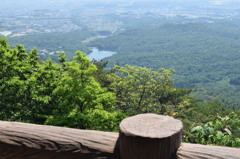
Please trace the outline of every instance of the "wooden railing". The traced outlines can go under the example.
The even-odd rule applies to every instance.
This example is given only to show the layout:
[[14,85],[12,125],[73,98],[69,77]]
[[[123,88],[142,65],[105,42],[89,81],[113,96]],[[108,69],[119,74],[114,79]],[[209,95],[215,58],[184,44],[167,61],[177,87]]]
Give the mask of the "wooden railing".
[[171,117],[152,114],[141,114],[123,120],[120,125],[120,129],[119,133],[95,131],[91,130],[81,130],[51,126],[47,126],[14,122],[0,121],[0,159],[167,159],[171,158],[188,159],[211,159],[215,158],[224,159],[240,159],[240,149],[234,148],[193,144],[182,143],[182,122]]

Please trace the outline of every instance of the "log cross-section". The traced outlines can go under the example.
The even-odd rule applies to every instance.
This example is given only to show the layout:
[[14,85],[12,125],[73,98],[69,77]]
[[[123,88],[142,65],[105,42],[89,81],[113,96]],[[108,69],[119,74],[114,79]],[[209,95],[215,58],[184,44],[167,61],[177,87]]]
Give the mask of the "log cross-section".
[[118,137],[118,133],[106,132],[87,130],[82,130],[67,128],[30,124],[15,122],[10,122],[0,121],[0,159],[81,159],[104,158],[116,158],[114,151]]
[[180,147],[182,139],[182,122],[173,118],[168,116],[164,116],[153,114],[139,114],[141,115],[134,116],[123,120],[120,125],[120,136],[119,140],[120,148],[120,154],[122,159],[167,159],[175,157],[176,151]]

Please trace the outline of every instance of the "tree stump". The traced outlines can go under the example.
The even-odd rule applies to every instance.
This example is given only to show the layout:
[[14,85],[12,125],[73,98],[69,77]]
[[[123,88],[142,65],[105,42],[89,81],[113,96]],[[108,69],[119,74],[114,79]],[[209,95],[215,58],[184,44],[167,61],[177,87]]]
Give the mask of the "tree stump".
[[124,119],[120,124],[120,128],[119,145],[121,159],[164,159],[175,158],[176,153],[181,144],[182,138],[182,122],[171,117],[153,114],[142,114]]

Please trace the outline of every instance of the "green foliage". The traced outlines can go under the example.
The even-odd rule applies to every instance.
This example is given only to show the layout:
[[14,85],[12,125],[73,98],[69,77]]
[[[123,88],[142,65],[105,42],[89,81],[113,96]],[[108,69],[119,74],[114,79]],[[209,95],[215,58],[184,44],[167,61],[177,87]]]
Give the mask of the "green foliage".
[[91,61],[97,68],[97,70],[94,76],[95,79],[100,83],[102,87],[106,87],[106,88],[110,89],[110,85],[113,81],[112,80],[112,76],[115,76],[112,74],[116,71],[112,68],[110,69],[105,69],[106,65],[107,67],[108,61],[106,61],[102,60],[98,61],[94,59]]
[[58,61],[62,63],[66,62],[66,53],[65,52],[63,53],[59,53]]
[[87,110],[83,112],[81,112],[76,108],[70,111],[69,111],[64,110],[63,114],[59,111],[55,111],[53,115],[49,116],[45,123],[46,124],[50,125],[65,126],[75,128],[106,131],[113,131],[117,132],[119,124],[125,117],[126,119],[126,115],[119,111],[108,111],[101,109],[97,109]]
[[[213,144],[239,147],[239,134],[240,128],[239,111],[234,114],[218,101],[204,104],[198,103],[196,99],[188,96],[192,90],[188,89],[179,89],[174,87],[172,77],[173,70],[161,69],[157,70],[134,66],[127,65],[123,67],[116,65],[113,69],[107,70],[103,69],[108,63],[104,61],[90,61],[83,52],[78,51],[72,61],[66,61],[66,53],[60,54],[59,59],[61,64],[55,63],[50,59],[40,62],[36,48],[28,53],[22,45],[17,45],[13,48],[8,45],[6,39],[0,37],[0,120],[19,121],[62,126],[85,129],[91,129],[109,131],[118,131],[118,126],[121,120],[129,115],[134,115],[140,113],[155,113],[159,114],[170,115],[183,121],[184,125],[184,141],[206,144]],[[227,117],[223,118],[218,117],[218,114]]]
[[[115,99],[115,94],[108,91],[100,86],[100,84],[93,78],[98,68],[81,52],[76,52],[76,55],[71,62],[65,62],[65,54],[61,54],[59,58],[63,64],[62,65],[55,63],[50,60],[43,61],[39,64],[37,51],[35,48],[28,54],[22,45],[17,45],[16,48],[11,48],[7,44],[6,39],[0,39],[0,45],[1,57],[0,61],[1,65],[0,80],[0,110],[0,120],[21,121],[42,124],[48,124],[71,127],[89,129],[107,130],[116,131],[119,123],[125,115],[118,111],[114,111]],[[111,119],[108,124],[102,122],[106,122]]]
[[86,118],[87,122],[87,128],[90,129],[94,130],[111,131],[115,131],[115,132],[119,131],[119,127],[118,129],[119,124],[123,119],[127,117],[127,116],[120,111],[109,112],[104,110],[97,109],[87,112]]
[[[218,101],[213,101],[208,103],[204,103],[204,104],[198,102],[196,99],[192,98],[190,101],[190,104],[187,109],[185,109],[181,112],[174,115],[174,117],[182,121],[183,123],[183,141],[185,142],[189,142],[189,138],[191,138],[192,134],[190,130],[194,127],[201,125],[203,125],[208,122],[217,120],[219,116],[225,116],[230,114],[234,111],[233,110],[226,108],[223,104]],[[239,115],[239,112],[235,111],[236,115],[238,113]]]
[[116,63],[122,66],[126,65],[126,64],[157,69],[160,68],[172,68],[176,71],[173,76],[175,80],[174,83],[175,87],[180,88],[193,88],[197,90],[194,94],[194,97],[207,102],[217,99],[225,104],[229,107],[239,107],[240,99],[240,89],[239,85],[233,85],[233,83],[238,83],[234,79],[240,72],[238,68],[240,68],[239,38],[240,34],[239,29],[236,29],[236,24],[224,24],[227,27],[218,27],[223,24],[213,23],[212,24],[196,23],[190,23],[182,24],[181,19],[179,23],[171,23],[148,28],[141,27],[137,29],[128,29],[105,39],[99,39],[92,41],[87,45],[97,47],[100,49],[105,50],[117,51],[117,54],[107,58],[111,67]]
[[140,113],[149,113],[170,114],[170,112],[177,112],[184,108],[184,107],[188,105],[187,101],[188,99],[184,97],[192,91],[190,90],[178,89],[174,88],[171,77],[173,70],[158,69],[160,70],[156,71],[152,69],[148,69],[145,67],[139,67],[127,65],[125,67],[115,66],[115,70],[117,75],[113,76],[113,81],[110,86],[113,92],[115,92],[117,96],[117,105],[119,109],[124,111],[124,112],[132,115]]
[[26,53],[25,49],[22,45],[18,45],[12,49],[7,45],[1,47],[2,52],[1,55],[1,76],[0,80],[1,84],[1,120],[14,120],[30,122],[39,123],[43,123],[46,118],[45,115],[49,114],[54,107],[55,102],[51,94],[54,89],[55,85],[54,86],[55,81],[59,79],[60,74],[56,73],[62,69],[59,65],[53,64],[51,60],[42,63],[38,63],[38,59],[37,50],[33,49],[30,53]]
[[5,48],[7,47],[7,40],[5,38],[1,37],[0,38],[0,45]]
[[[73,61],[64,63],[64,69],[62,78],[58,82],[58,86],[54,89],[53,93],[59,101],[59,106],[48,119],[45,124],[50,124],[64,126],[74,127],[88,129],[92,128],[100,130],[107,130],[108,127],[110,131],[111,130],[116,130],[118,123],[114,123],[102,124],[103,121],[106,121],[111,118],[112,119],[116,118],[117,120],[117,115],[122,113],[115,114],[114,109],[115,97],[113,93],[105,91],[107,90],[100,87],[100,83],[96,82],[93,76],[97,70],[96,66],[92,64],[85,54],[80,52],[76,52],[76,56]],[[99,112],[103,112],[101,116]],[[95,115],[97,118],[93,119]]]
[[200,103],[196,100],[193,99],[193,100],[189,109],[182,114],[176,117],[179,117],[186,120],[186,119],[191,120],[192,123],[205,123],[209,121],[214,121],[217,117],[218,115],[223,116],[224,116],[232,112],[232,110],[231,109],[227,109],[223,104],[218,101],[214,101],[207,103],[203,103],[205,104]]
[[197,126],[192,128],[191,131],[193,134],[189,139],[190,143],[191,142],[202,144],[208,144],[221,145],[233,147],[240,147],[240,117],[235,114],[231,114],[230,116],[222,117],[224,118],[220,117],[215,121],[211,121],[202,126]]

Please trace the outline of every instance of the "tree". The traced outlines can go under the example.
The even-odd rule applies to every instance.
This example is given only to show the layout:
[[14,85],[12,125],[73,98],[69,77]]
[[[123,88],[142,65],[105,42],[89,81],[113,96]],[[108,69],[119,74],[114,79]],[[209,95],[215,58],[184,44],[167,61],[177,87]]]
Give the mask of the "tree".
[[172,112],[179,111],[179,107],[184,107],[187,105],[186,101],[188,100],[183,97],[191,92],[191,90],[186,90],[174,88],[171,77],[173,70],[160,69],[156,71],[152,69],[148,69],[145,67],[141,67],[126,65],[125,67],[115,66],[116,74],[113,78],[113,82],[114,81],[111,85],[112,91],[116,93],[117,97],[117,105],[119,109],[124,111],[124,112],[132,115],[140,113],[150,113],[148,112],[163,114],[169,114]]
[[22,120],[22,118],[19,118],[19,114],[23,113],[26,117],[29,113],[30,109],[28,106],[29,102],[28,98],[29,92],[29,86],[27,80],[31,75],[33,71],[33,67],[29,61],[29,57],[28,59],[29,54],[26,53],[25,49],[22,45],[18,45],[14,48],[13,49],[9,46],[7,45],[7,41],[5,39],[1,39],[0,42],[1,57],[0,61],[1,65],[0,86],[1,85],[0,89],[1,93],[0,95],[1,101],[1,118],[6,120],[12,120],[17,119]]
[[[90,62],[86,55],[78,51],[72,62],[64,62],[64,69],[63,74],[61,78],[58,82],[58,84],[53,93],[59,101],[58,108],[54,110],[53,114],[50,116],[46,122],[46,124],[50,124],[64,126],[75,127],[87,129],[92,128],[100,130],[116,130],[118,122],[111,123],[109,119],[118,119],[117,122],[125,116],[120,114],[122,113],[114,110],[115,97],[114,93],[109,92],[105,89],[101,87],[99,83],[93,78],[97,70],[96,66]],[[101,121],[107,121],[107,119],[109,123],[104,123]]]
[[64,60],[66,59],[65,54],[61,54],[59,58],[63,64],[54,63],[51,59],[44,61],[38,62],[38,54],[36,49],[34,49],[28,54],[22,45],[18,45],[14,48],[11,48],[7,43],[6,39],[0,39],[0,62],[1,66],[0,79],[0,119],[4,120],[28,122],[40,124],[48,124],[71,127],[89,129],[96,129],[101,130],[116,131],[119,123],[125,116],[121,111],[115,111],[114,107],[115,101],[115,94],[107,91],[107,90],[101,87],[94,77],[96,74],[97,69],[82,52],[76,52],[76,57],[74,57],[73,61],[67,62]]
[[102,87],[107,88],[108,88],[109,91],[110,89],[110,85],[112,82],[112,78],[110,77],[114,74],[115,70],[112,68],[104,68],[107,66],[108,62],[109,61],[100,60],[100,61],[93,59],[91,62],[97,67],[97,71],[95,72],[94,77],[96,80],[97,81],[101,84]]
[[1,92],[0,97],[1,95],[1,112],[0,114],[1,120],[7,120],[22,121],[43,124],[45,121],[47,115],[51,114],[51,112],[55,107],[55,101],[52,92],[56,86],[55,84],[61,74],[61,68],[58,64],[54,64],[50,59],[40,64],[38,61],[38,54],[36,49],[34,49],[28,54],[25,49],[22,45],[18,45],[14,48],[12,48],[6,44],[6,40],[2,40],[0,47],[1,51],[1,74],[0,78],[1,86],[0,88]]

